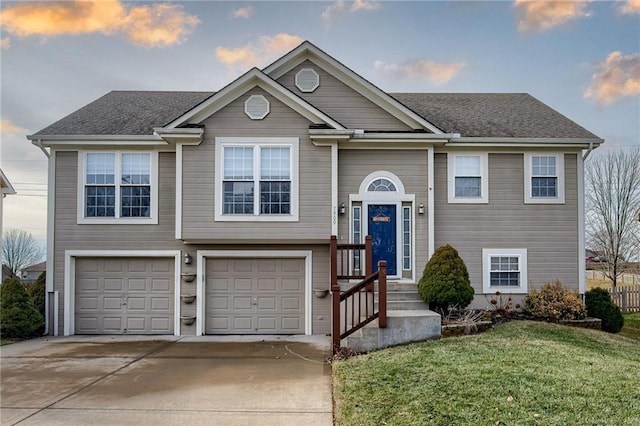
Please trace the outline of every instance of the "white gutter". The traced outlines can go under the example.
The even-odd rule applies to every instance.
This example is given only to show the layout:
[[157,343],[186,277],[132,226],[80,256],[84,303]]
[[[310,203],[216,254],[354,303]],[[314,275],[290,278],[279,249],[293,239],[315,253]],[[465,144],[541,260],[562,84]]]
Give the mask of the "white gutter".
[[41,150],[45,155],[48,159],[50,157],[50,153],[47,151],[46,150],[42,143],[42,140],[40,139],[35,139],[37,140],[32,140],[32,144],[40,148]]

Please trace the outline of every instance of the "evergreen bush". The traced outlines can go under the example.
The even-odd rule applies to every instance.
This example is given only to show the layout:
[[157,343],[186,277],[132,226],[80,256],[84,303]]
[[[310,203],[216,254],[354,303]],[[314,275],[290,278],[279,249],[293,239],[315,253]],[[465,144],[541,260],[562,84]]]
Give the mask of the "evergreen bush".
[[418,284],[419,295],[429,305],[432,310],[443,313],[455,306],[459,309],[463,309],[470,304],[474,296],[474,291],[470,284],[468,271],[463,260],[452,246],[448,244],[437,249],[425,267],[423,275]]
[[587,314],[591,317],[600,318],[602,321],[602,330],[612,333],[618,333],[624,325],[624,318],[620,310],[620,308],[613,303],[609,294],[605,289],[599,288],[595,288],[585,293],[585,302],[587,310]]
[[4,338],[25,338],[34,336],[44,323],[43,317],[37,309],[33,305],[24,287],[17,278],[12,278],[4,281],[0,288],[0,336]]

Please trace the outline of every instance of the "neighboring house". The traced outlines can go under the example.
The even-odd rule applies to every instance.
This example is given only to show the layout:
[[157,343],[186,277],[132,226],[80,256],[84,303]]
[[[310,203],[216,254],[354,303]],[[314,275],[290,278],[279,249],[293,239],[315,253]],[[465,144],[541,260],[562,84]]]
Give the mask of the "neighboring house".
[[13,276],[11,269],[7,266],[3,264],[2,267],[2,281],[0,282],[4,282],[5,279],[10,278]]
[[43,262],[36,264],[22,270],[19,273],[22,284],[31,284],[36,281],[36,280],[41,273],[46,272],[46,262]]
[[[48,303],[54,334],[326,334],[331,332],[331,297],[316,298],[311,290],[330,288],[329,236],[336,234],[341,242],[363,242],[365,234],[374,236],[374,260],[387,259],[390,286],[416,284],[433,249],[448,242],[457,248],[467,265],[476,295],[474,305],[486,306],[486,295],[500,292],[519,295],[558,277],[567,287],[584,292],[583,154],[604,141],[527,94],[386,93],[307,41],[262,70],[253,68],[217,92],[113,91],[27,138],[50,150],[49,169]],[[196,316],[193,326],[181,323],[180,316]]]
[[[2,242],[4,234],[3,223],[3,206],[4,198],[8,195],[16,194],[15,190],[6,176],[0,168],[0,261],[2,257],[3,249]],[[5,274],[5,267],[3,263],[2,268],[2,281],[7,278],[11,276],[11,272],[9,269],[8,274]]]

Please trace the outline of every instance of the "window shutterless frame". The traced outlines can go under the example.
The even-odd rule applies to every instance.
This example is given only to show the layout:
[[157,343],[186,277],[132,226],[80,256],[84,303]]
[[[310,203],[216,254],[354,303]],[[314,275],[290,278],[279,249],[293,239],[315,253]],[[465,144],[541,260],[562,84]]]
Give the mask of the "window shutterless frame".
[[[498,291],[503,293],[520,294],[524,294],[528,292],[527,260],[527,249],[482,249],[483,267],[483,293],[488,294],[492,294]],[[513,285],[516,280],[519,285]]]
[[534,152],[524,153],[524,204],[565,204],[564,164],[564,153]]
[[[215,139],[215,169],[214,174],[215,196],[214,221],[293,222],[299,221],[299,164],[299,138],[219,137]],[[281,163],[287,157],[288,164]]]
[[[77,224],[158,224],[158,151],[78,151],[77,201]],[[139,159],[139,154],[149,158],[148,170],[145,165],[144,171],[148,171],[148,182],[141,183],[135,178],[141,173],[131,173],[132,168],[129,163],[125,164],[123,173],[123,157],[130,159],[134,157]],[[101,208],[108,206],[113,209],[106,214],[91,216],[95,212],[89,210],[87,204],[91,199],[95,207]],[[149,199],[148,216],[135,216],[141,212],[138,202],[142,198]],[[128,204],[123,210],[123,196]],[[103,191],[96,191],[95,188],[110,188]],[[101,198],[101,202],[95,203],[95,197]],[[106,161],[106,158],[112,158],[113,162]],[[104,201],[107,196],[112,201]],[[93,161],[90,166],[87,161]],[[89,178],[89,171],[93,172]],[[130,157],[126,154],[135,154]],[[146,215],[146,206],[143,211]]]
[[484,152],[449,152],[447,155],[448,185],[448,203],[481,203],[485,204],[489,202],[488,169],[488,153]]

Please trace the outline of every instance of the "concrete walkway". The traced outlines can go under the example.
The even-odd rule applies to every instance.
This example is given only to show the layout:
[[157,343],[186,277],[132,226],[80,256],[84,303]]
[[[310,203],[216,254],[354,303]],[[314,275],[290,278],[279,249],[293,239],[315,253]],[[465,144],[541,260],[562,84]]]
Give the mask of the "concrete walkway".
[[261,336],[262,341],[251,342],[246,338],[157,338],[137,336],[99,337],[74,336],[67,338],[41,338],[1,347],[0,381],[0,421],[2,425],[192,425],[332,425],[331,370],[325,361],[329,354],[329,341],[326,337],[304,336],[293,339]]

